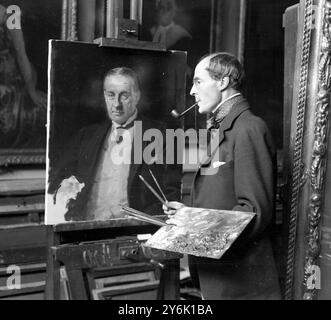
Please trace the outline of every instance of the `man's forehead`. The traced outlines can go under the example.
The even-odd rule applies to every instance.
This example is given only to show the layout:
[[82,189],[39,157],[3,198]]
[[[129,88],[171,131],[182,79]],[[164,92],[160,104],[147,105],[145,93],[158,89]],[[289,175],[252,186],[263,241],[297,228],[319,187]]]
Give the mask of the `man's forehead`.
[[132,86],[134,85],[134,81],[130,76],[122,75],[109,75],[105,80],[104,85],[107,86]]
[[210,58],[208,57],[199,62],[195,69],[194,77],[196,78],[200,78],[200,77],[209,75],[207,69],[209,66],[209,64]]

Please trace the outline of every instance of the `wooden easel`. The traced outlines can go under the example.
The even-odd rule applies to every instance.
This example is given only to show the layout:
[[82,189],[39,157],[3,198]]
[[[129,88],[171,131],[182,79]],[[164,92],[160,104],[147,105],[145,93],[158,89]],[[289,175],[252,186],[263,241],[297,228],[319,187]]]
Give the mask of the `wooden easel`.
[[141,271],[152,271],[158,273],[159,284],[157,290],[157,299],[175,300],[179,299],[179,260],[180,256],[159,251],[163,263],[158,263],[145,256],[141,246],[142,242],[137,239],[138,234],[154,233],[158,227],[133,219],[116,219],[112,220],[70,223],[53,226],[48,226],[47,233],[48,252],[47,263],[46,300],[61,300],[61,267],[65,266],[68,279],[69,291],[69,298],[81,300],[91,299],[95,285],[95,279],[103,274],[108,276],[132,274]]
[[[152,253],[143,252],[142,242],[138,240],[137,235],[142,234],[154,233],[159,227],[133,219],[117,219],[106,221],[95,221],[71,223],[47,227],[47,242],[48,246],[47,263],[46,300],[62,299],[61,292],[61,272],[65,266],[69,294],[67,298],[83,300],[95,298],[95,279],[102,275],[113,276],[127,275],[143,271],[152,271],[156,273],[156,280],[144,283],[139,287],[129,286],[118,286],[112,291],[114,296],[120,293],[125,294],[157,288],[157,299],[179,300],[179,261],[181,255],[168,253],[160,251]],[[139,23],[141,16],[138,4],[142,5],[142,0],[136,1],[131,1],[131,19],[122,19],[122,15],[118,11],[117,0],[109,2],[107,17],[107,32],[106,37],[99,38],[93,41],[103,47],[112,47],[129,48],[159,51],[166,51],[166,49],[158,44],[138,40]]]

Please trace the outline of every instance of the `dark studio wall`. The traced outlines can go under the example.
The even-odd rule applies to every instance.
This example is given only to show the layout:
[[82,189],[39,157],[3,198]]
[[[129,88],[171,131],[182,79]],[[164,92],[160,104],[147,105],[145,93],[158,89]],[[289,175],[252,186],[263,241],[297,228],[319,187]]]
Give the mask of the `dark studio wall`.
[[244,61],[247,79],[245,93],[253,112],[264,119],[272,133],[277,149],[282,149],[283,139],[283,93],[284,71],[284,30],[282,24],[283,14],[288,7],[299,2],[296,0],[283,0],[279,1],[269,0],[249,0],[247,3],[247,12]]

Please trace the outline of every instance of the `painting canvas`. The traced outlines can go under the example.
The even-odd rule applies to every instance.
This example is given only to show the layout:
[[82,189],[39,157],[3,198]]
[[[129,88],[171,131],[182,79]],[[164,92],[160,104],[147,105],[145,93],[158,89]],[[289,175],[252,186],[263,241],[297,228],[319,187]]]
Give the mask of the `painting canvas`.
[[217,259],[221,258],[239,236],[255,215],[255,213],[223,210],[216,210],[201,208],[184,207],[178,210],[176,214],[178,225],[171,225],[162,227],[147,241],[145,245],[152,248],[170,251],[202,257]]
[[[93,211],[88,209],[87,204],[91,203],[93,188],[88,189],[88,184],[92,185],[96,175],[98,163],[104,149],[95,143],[90,142],[78,144],[75,139],[83,131],[91,127],[91,133],[86,137],[86,142],[91,135],[98,140],[102,135],[98,133],[105,128],[104,124],[108,117],[104,94],[104,78],[108,70],[121,67],[129,68],[137,74],[141,91],[140,99],[137,108],[138,112],[155,122],[161,122],[169,128],[177,128],[182,124],[171,116],[170,111],[174,108],[180,111],[184,109],[185,99],[185,74],[186,56],[184,52],[157,51],[135,48],[126,48],[111,46],[101,46],[97,44],[50,40],[50,58],[49,62],[50,78],[50,105],[48,119],[47,188],[45,224],[54,224],[78,221],[104,220],[104,218],[96,217],[87,213]],[[137,184],[132,182],[141,168],[140,163],[130,163],[128,183],[127,189],[134,190],[130,193],[138,197]],[[78,152],[74,162],[66,154],[74,149],[77,144],[87,152]],[[178,171],[173,177],[178,181],[178,191],[180,187],[180,176],[181,166],[176,164]],[[121,142],[111,150],[120,150]],[[111,205],[118,206],[117,203],[109,205],[108,211],[112,211]],[[113,185],[109,182],[106,187]],[[153,172],[153,163],[150,167]],[[68,159],[69,166],[65,163]]]

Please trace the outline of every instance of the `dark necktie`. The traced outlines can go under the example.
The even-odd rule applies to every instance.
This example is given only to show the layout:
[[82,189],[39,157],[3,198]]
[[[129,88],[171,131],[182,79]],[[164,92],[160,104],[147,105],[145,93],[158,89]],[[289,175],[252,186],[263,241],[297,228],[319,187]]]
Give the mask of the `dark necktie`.
[[219,129],[220,123],[224,120],[225,116],[226,115],[220,115],[220,112],[215,112],[217,113],[212,113],[211,117],[207,120],[207,130],[209,131],[213,129]]
[[124,126],[122,125],[121,125],[116,128],[116,133],[115,140],[117,144],[121,143],[123,140],[123,130],[128,130],[132,127],[134,126],[134,121],[132,121],[128,124]]
[[212,136],[211,134],[212,130],[216,130],[219,129],[220,125],[220,123],[224,120],[225,116],[221,116],[220,118],[220,115],[217,111],[216,113],[212,113],[211,117],[207,120],[207,153],[210,157],[211,153],[211,142]]

